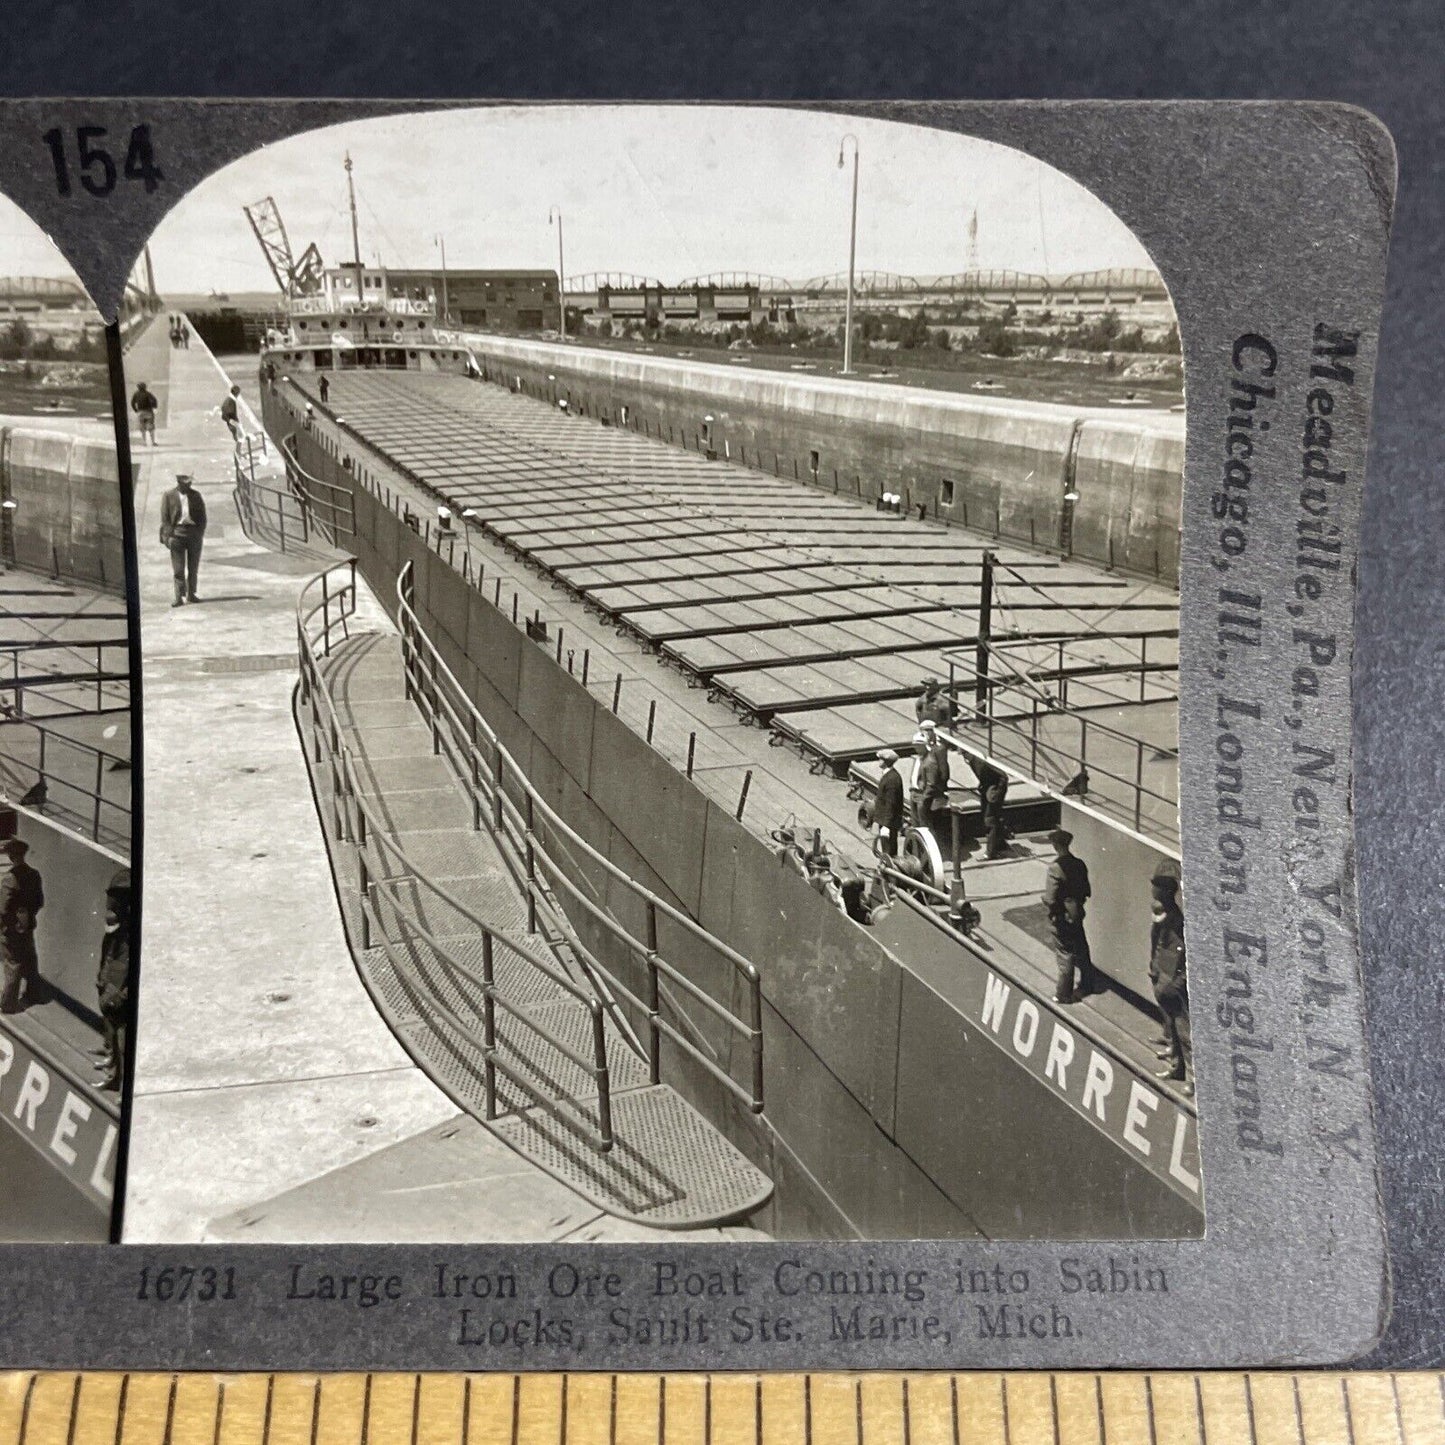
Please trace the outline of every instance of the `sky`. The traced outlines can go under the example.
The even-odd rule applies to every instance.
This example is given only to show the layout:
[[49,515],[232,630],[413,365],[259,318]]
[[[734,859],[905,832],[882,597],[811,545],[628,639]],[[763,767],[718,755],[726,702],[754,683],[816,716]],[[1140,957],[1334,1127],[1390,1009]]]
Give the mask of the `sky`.
[[[918,275],[966,269],[970,215],[977,208],[980,266],[1051,272],[1152,264],[1130,231],[1086,189],[1029,155],[998,144],[893,122],[766,108],[719,107],[497,107],[374,119],[326,128],[263,148],[211,176],[177,205],[151,239],[158,288],[164,293],[267,291],[275,286],[241,206],[274,195],[296,256],[313,240],[330,266],[352,254],[343,158],[349,150],[355,166],[362,254],[369,265],[439,265],[441,234],[449,267],[533,268],[557,266],[557,230],[547,219],[553,207],[562,211],[566,274],[623,271],[673,282],[716,271],[754,271],[798,281],[847,269],[852,143],[843,169],[837,159],[845,134],[855,135],[860,153],[857,268]],[[7,254],[0,272],[21,269]]]
[[9,199],[0,194],[0,276],[33,276],[77,280],[74,270],[50,240],[47,234]]

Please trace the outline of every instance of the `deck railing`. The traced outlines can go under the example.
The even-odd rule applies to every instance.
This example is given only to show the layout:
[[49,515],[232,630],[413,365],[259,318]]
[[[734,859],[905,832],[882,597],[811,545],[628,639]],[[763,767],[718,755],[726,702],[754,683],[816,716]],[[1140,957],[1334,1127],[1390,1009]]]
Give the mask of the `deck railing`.
[[[1171,848],[1178,848],[1178,742],[1163,745],[1101,719],[1099,713],[1112,709],[1177,702],[1177,628],[999,640],[988,645],[992,674],[980,680],[975,670],[976,653],[967,649],[948,652],[949,689],[959,706],[958,738],[964,745],[979,742],[990,759],[1012,765],[1043,786],[1064,789],[1121,822]],[[1174,762],[1173,789],[1149,786],[1144,781],[1146,762]],[[959,699],[982,681],[984,700],[981,704]]]
[[[415,986],[414,963],[401,952],[405,942],[419,940],[442,967],[472,1016],[465,1017],[433,988],[427,989],[427,1005],[482,1062],[486,1116],[492,1120],[507,1107],[499,1098],[499,1075],[533,1102],[579,1133],[594,1151],[606,1154],[614,1145],[604,1003],[579,986],[536,949],[479,917],[451,892],[412,863],[360,786],[356,761],[348,746],[330,686],[327,666],[336,633],[346,636],[357,602],[356,561],[350,558],[309,580],[296,604],[302,714],[308,722],[314,763],[327,779],[333,833],[355,848],[358,870],[356,885],[362,950],[382,946],[402,980]],[[541,974],[583,1008],[590,1018],[590,1050],[585,1054],[536,1021],[498,988],[497,966],[506,957]],[[537,1040],[578,1068],[597,1090],[593,1100],[542,1088],[513,1060],[534,1053]],[[422,921],[410,884],[456,913],[483,944],[480,971],[460,959],[453,948]]]
[[[0,786],[18,802],[39,789],[40,795],[31,806],[102,845],[115,847],[129,855],[132,838],[132,814],[129,800],[122,802],[105,796],[104,782],[107,771],[129,768],[128,758],[74,739],[33,720],[12,718],[0,723]],[[35,743],[33,760],[19,756],[20,748],[3,740],[8,732],[10,739],[23,734]]]
[[[408,691],[432,729],[434,750],[445,754],[470,791],[474,828],[487,828],[500,846],[528,900],[530,926],[544,913],[547,923],[566,932],[573,949],[646,1019],[648,1061],[652,1082],[661,1082],[661,1042],[666,1039],[756,1114],[764,1110],[762,999],[759,969],[680,910],[632,878],[574,831],[541,795],[472,702],[427,635],[413,608],[413,566],[409,561],[398,578],[397,599]],[[667,989],[685,997],[745,1043],[750,1066],[748,1082],[740,1082],[662,1008]],[[714,997],[660,951],[662,930],[675,929],[688,944],[718,960],[743,994],[745,1017]],[[644,983],[641,995],[580,942],[560,895],[642,964]],[[596,901],[579,858],[583,859],[635,906],[644,922],[640,935],[620,922],[615,911]]]
[[[9,718],[24,719],[30,697],[39,697],[51,705],[46,716],[97,715],[129,710],[129,639],[123,637],[82,641],[42,638],[0,643],[0,708]],[[32,664],[43,654],[59,655],[61,667],[57,670],[36,670]],[[63,691],[61,696],[54,695],[55,688]]]

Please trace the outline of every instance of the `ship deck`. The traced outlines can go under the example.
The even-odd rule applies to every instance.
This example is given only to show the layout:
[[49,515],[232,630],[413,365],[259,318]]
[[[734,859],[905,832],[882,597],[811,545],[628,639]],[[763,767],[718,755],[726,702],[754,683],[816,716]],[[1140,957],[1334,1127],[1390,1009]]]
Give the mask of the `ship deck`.
[[[411,508],[435,546],[436,507],[445,502],[457,520],[442,553],[477,578],[483,594],[517,617],[546,623],[545,645],[681,771],[687,768],[697,785],[760,835],[791,821],[806,835],[817,829],[833,856],[866,866],[872,861],[847,778],[849,764],[912,736],[912,699],[927,676],[945,679],[974,637],[983,551],[998,555],[994,636],[1068,638],[1071,646],[1126,645],[1147,634],[1150,662],[1177,661],[1177,596],[1167,588],[927,521],[884,514],[847,496],[702,456],[467,379],[358,372],[333,376],[325,407],[311,375],[291,378],[292,404],[313,403],[316,430],[396,505]],[[996,861],[984,862],[967,843],[965,874],[970,898],[983,913],[978,940],[1001,964],[1038,989],[1052,989],[1055,958],[1034,914],[1051,852],[1041,833],[1025,833]],[[1138,675],[1102,709],[1120,731],[1136,727],[1160,776],[1170,772],[1177,721],[1171,674]],[[1147,1070],[1154,1023],[1135,992],[1118,989],[1079,1005],[1079,1016]],[[1171,808],[1138,820],[1169,851]]]

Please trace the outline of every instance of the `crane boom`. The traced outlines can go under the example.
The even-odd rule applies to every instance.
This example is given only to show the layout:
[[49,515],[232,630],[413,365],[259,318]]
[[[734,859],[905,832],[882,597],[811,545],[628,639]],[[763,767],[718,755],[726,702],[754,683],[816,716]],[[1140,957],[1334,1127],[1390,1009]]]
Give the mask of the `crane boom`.
[[268,196],[257,202],[243,207],[248,220],[280,290],[287,297],[314,294],[321,289],[323,264],[318,248],[314,243],[308,245],[299,260],[295,259],[279,209],[273,197]]

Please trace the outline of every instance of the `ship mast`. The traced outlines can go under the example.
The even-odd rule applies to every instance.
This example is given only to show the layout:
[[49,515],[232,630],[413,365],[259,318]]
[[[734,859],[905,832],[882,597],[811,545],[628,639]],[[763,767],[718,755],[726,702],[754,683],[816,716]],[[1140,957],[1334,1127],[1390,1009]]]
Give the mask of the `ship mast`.
[[359,236],[355,189],[352,173],[353,164],[348,151],[345,155],[344,164],[347,180],[351,228],[353,243],[353,257],[358,272],[362,266],[359,244]]

